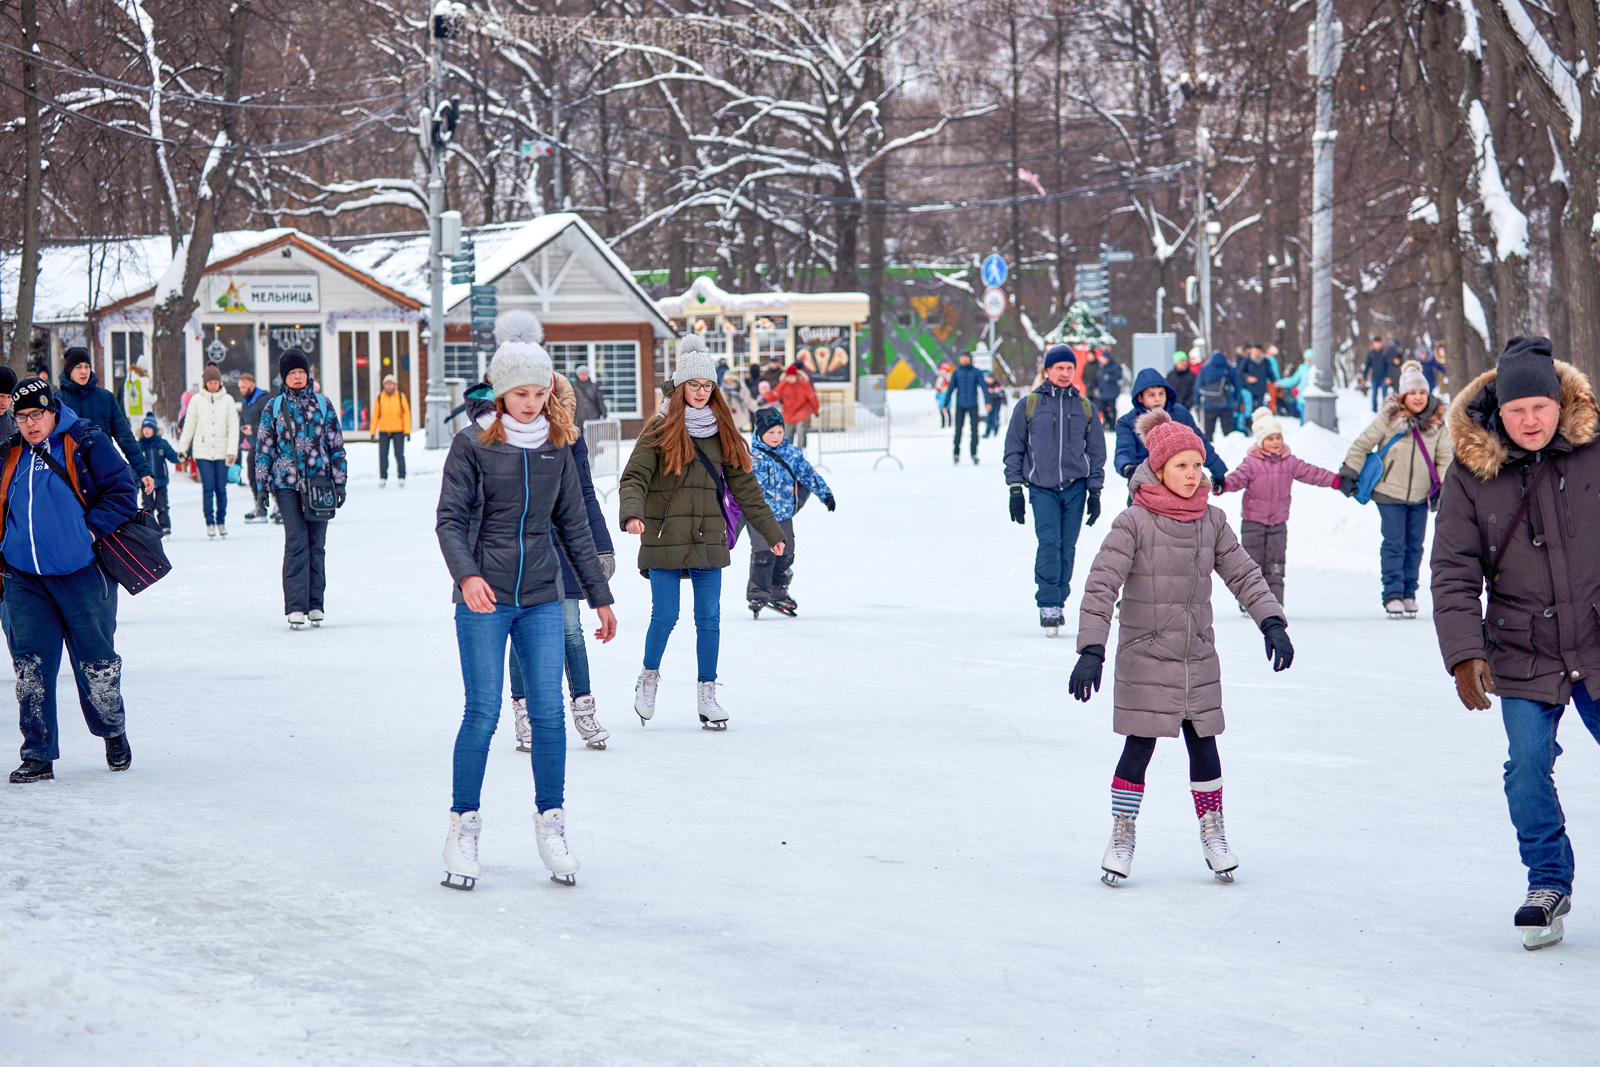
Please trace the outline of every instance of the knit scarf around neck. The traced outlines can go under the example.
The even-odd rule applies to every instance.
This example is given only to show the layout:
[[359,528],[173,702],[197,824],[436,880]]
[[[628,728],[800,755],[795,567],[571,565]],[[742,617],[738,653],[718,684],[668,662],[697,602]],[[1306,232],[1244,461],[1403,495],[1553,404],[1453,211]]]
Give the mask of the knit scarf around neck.
[[549,436],[549,426],[547,418],[542,413],[529,423],[522,423],[513,418],[498,416],[493,412],[488,412],[478,418],[476,423],[487,430],[498,417],[508,442],[516,447],[528,450],[536,450],[546,446]]
[[1208,507],[1209,487],[1202,484],[1193,496],[1186,499],[1173,492],[1160,482],[1156,481],[1139,485],[1135,490],[1134,503],[1155,514],[1181,521],[1195,521],[1203,515]]
[[[686,404],[684,411],[685,423],[691,438],[708,438],[717,434],[718,430],[715,413],[709,403],[703,407],[697,408]],[[670,401],[670,397],[663,401],[660,411],[662,415],[666,415]]]

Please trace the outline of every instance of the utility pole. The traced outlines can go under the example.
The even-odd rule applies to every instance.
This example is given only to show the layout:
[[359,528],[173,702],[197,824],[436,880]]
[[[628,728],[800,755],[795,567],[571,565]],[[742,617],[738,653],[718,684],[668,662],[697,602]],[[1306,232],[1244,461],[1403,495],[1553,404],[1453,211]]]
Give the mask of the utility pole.
[[1197,204],[1198,222],[1196,240],[1196,272],[1201,310],[1200,332],[1205,343],[1206,357],[1215,348],[1212,325],[1212,307],[1210,241],[1214,227],[1221,228],[1209,216],[1210,200],[1208,167],[1209,161],[1209,131],[1202,123],[1196,127],[1195,143],[1199,175]]
[[1316,124],[1313,136],[1312,303],[1312,340],[1314,371],[1312,382],[1301,392],[1307,418],[1323,428],[1337,430],[1336,396],[1333,391],[1333,304],[1332,287],[1334,148],[1336,132],[1333,126],[1333,88],[1342,53],[1342,25],[1333,17],[1333,0],[1318,0],[1316,23],[1312,30],[1312,46],[1308,51],[1316,86]]
[[444,41],[456,35],[465,9],[460,3],[438,0],[432,10],[431,26],[432,46],[429,59],[429,106],[423,117],[423,140],[429,159],[428,200],[430,287],[430,334],[426,407],[426,448],[437,449],[445,446],[445,423],[449,408],[449,396],[444,383],[445,348],[443,239],[442,216],[444,212],[444,166],[456,119],[456,105],[444,97]]
[[20,0],[24,53],[22,63],[22,108],[24,123],[24,181],[21,255],[16,299],[14,330],[7,362],[20,380],[25,375],[27,362],[32,350],[33,313],[39,269],[42,190],[42,133],[37,75],[40,32],[36,0]]

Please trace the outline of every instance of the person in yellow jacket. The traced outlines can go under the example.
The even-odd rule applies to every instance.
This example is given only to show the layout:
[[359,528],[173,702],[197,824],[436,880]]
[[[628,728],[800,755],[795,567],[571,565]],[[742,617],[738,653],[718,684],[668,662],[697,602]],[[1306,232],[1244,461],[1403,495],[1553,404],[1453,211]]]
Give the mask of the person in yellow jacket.
[[373,403],[371,427],[377,435],[380,479],[380,489],[387,483],[389,447],[393,446],[399,486],[404,488],[406,477],[404,446],[412,427],[411,415],[408,398],[398,390],[396,377],[391,373],[382,379],[382,391]]

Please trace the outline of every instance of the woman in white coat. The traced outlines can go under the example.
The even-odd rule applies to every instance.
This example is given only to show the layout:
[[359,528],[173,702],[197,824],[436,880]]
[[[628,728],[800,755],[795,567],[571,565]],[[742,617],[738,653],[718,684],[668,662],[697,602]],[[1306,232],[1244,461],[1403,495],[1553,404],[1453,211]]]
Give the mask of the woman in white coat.
[[181,455],[194,457],[203,489],[203,507],[208,537],[225,536],[227,469],[238,459],[239,419],[236,402],[222,389],[220,372],[215,365],[207,365],[204,371],[202,391],[193,395],[185,412],[178,451]]

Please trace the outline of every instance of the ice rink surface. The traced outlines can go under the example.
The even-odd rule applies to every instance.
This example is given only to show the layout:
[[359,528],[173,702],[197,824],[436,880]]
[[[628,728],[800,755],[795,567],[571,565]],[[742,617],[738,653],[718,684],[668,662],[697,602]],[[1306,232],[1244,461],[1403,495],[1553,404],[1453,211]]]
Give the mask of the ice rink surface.
[[[1113,891],[1098,881],[1116,755],[1109,687],[1087,706],[1066,698],[1075,644],[1042,636],[1032,601],[1033,532],[1008,522],[999,440],[981,443],[982,467],[953,467],[927,390],[893,396],[899,469],[860,455],[826,457],[837,513],[813,503],[797,517],[796,618],[751,619],[742,601],[747,541],[724,576],[721,676],[729,731],[703,733],[693,711],[693,629],[685,619],[668,650],[656,719],[642,729],[630,706],[650,603],[632,562],[637,540],[617,533],[619,638],[589,651],[608,751],[587,751],[569,729],[568,836],[583,866],[573,890],[551,884],[535,854],[529,761],[515,752],[508,709],[495,740],[483,801],[482,880],[471,894],[440,888],[453,739],[463,702],[447,576],[432,532],[440,461],[414,437],[410,485],[377,490],[373,445],[352,444],[353,490],[329,534],[328,624],[291,633],[281,615],[281,527],[244,525],[245,493],[234,490],[227,541],[206,542],[196,484],[174,481],[173,575],[120,608],[132,771],[111,775],[63,672],[62,753],[53,783],[0,787],[0,1064],[678,1065],[1186,1063],[1572,1065],[1600,1061],[1592,999],[1600,977],[1600,915],[1581,875],[1600,853],[1600,752],[1573,715],[1557,772],[1581,873],[1564,944],[1529,954],[1510,923],[1525,886],[1499,782],[1505,745],[1497,714],[1463,711],[1439,659],[1423,591],[1423,619],[1389,622],[1379,606],[1378,515],[1330,490],[1296,487],[1285,605],[1298,655],[1289,673],[1272,675],[1257,631],[1216,585],[1228,729],[1221,739],[1229,839],[1242,862],[1235,885],[1213,881],[1202,859],[1181,742],[1162,742],[1151,768],[1132,879]],[[1362,397],[1344,398],[1341,435],[1292,427],[1295,452],[1332,469],[1369,416]],[[1126,489],[1108,474],[1103,520],[1080,541],[1079,582]],[[1236,435],[1221,447],[1231,466],[1247,445]],[[15,721],[8,672],[0,717]]]

